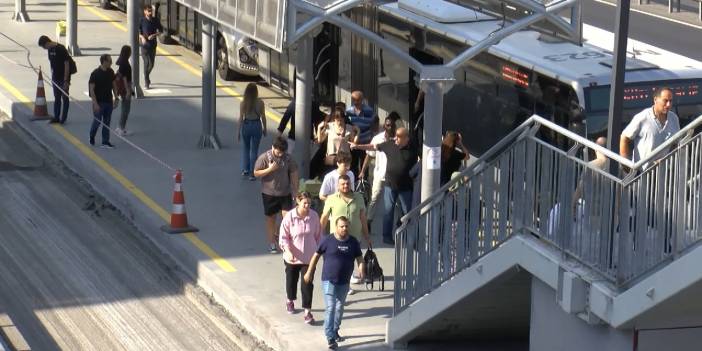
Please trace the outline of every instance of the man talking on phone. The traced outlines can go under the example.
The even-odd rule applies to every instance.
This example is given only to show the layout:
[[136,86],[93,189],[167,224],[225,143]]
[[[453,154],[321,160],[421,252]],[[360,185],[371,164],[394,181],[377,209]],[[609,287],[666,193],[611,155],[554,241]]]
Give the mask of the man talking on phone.
[[143,9],[144,17],[141,19],[139,27],[139,34],[141,50],[141,53],[144,65],[144,70],[145,88],[150,89],[150,74],[154,67],[155,63],[155,58],[157,46],[157,35],[163,32],[163,28],[159,20],[154,15],[154,11],[152,5],[144,5]]

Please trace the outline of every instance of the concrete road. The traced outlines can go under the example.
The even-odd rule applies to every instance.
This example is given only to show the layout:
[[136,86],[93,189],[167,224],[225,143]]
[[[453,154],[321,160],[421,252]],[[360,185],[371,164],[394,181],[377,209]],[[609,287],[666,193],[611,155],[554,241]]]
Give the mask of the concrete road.
[[87,188],[50,159],[43,157],[40,150],[32,150],[23,140],[28,137],[6,120],[0,127],[0,313],[8,313],[34,350],[225,350],[260,349],[259,345],[249,337],[199,290],[184,280],[185,275],[181,273],[114,210],[111,206],[92,196]]
[[[629,37],[696,60],[702,60],[702,50],[700,50],[700,37],[702,30],[697,28],[673,22],[632,11],[630,17]],[[615,7],[593,0],[582,1],[583,11],[583,22],[610,31],[614,31]]]

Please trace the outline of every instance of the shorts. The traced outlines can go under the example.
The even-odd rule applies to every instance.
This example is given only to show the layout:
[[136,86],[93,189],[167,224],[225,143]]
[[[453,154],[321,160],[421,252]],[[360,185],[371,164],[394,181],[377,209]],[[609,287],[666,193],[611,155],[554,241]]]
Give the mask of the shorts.
[[287,211],[293,208],[292,198],[291,195],[281,196],[275,196],[264,194],[262,194],[262,198],[265,216],[272,216],[282,211]]

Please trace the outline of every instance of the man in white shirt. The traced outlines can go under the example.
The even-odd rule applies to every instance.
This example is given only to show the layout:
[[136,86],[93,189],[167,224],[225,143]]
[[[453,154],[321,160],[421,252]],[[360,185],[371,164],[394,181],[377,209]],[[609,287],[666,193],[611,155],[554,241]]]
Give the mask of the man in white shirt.
[[[375,159],[373,171],[373,178],[371,196],[368,206],[368,225],[370,230],[372,220],[374,217],[377,203],[379,199],[382,199],[385,182],[385,173],[387,160],[385,153],[374,151],[366,151],[366,156],[359,176],[362,180],[365,176],[365,171],[371,159]],[[383,129],[384,131],[374,136],[371,140],[371,144],[377,145],[393,139],[395,135],[396,125],[395,118],[390,115],[384,119]]]
[[339,176],[343,174],[347,175],[350,179],[350,186],[353,192],[355,181],[353,171],[350,171],[351,155],[345,152],[341,152],[336,155],[335,160],[338,169],[333,170],[325,175],[319,192],[319,198],[325,202],[327,197],[337,192],[337,187]]
[[[631,158],[633,162],[637,162],[650,156],[653,150],[662,144],[680,130],[678,115],[671,111],[673,94],[669,88],[663,87],[654,91],[654,104],[651,108],[647,108],[634,116],[632,120],[622,132],[620,140],[620,155],[625,158]],[[649,162],[644,165],[644,170],[653,164]],[[633,156],[630,148],[633,140]],[[661,153],[658,158],[662,157],[665,154]]]

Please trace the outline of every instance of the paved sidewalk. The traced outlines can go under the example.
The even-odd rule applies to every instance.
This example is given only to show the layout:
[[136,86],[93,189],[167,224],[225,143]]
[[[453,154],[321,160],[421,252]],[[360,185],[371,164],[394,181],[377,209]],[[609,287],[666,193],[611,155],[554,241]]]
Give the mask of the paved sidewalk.
[[[109,52],[115,61],[120,47],[127,41],[125,16],[122,12],[101,10],[95,4],[79,0],[78,42],[83,55],[75,58],[79,72],[72,77],[71,96],[80,102],[72,102],[67,124],[63,126],[28,121],[36,90],[36,73],[13,63],[27,64],[26,51],[0,36],[0,108],[113,203],[162,249],[172,255],[182,268],[187,272],[252,333],[276,350],[316,350],[326,347],[322,329],[323,305],[318,272],[312,311],[318,321],[315,326],[304,325],[301,312],[291,316],[285,312],[284,276],[282,256],[267,253],[259,185],[239,177],[239,145],[235,142],[236,118],[241,93],[247,82],[224,82],[217,91],[218,133],[224,148],[219,151],[196,149],[201,130],[200,107],[201,97],[200,56],[181,47],[161,45],[152,77],[152,88],[144,99],[133,102],[127,129],[135,133],[128,138],[169,165],[183,169],[186,205],[190,222],[202,230],[195,235],[169,236],[158,229],[168,219],[173,188],[173,172],[147,157],[113,135],[114,151],[90,147],[87,141],[91,119],[87,80],[91,71],[98,66],[98,55]],[[393,251],[387,246],[376,249],[386,274],[385,292],[363,290],[349,297],[341,333],[348,339],[340,346],[355,349],[384,349],[385,323],[392,314]],[[45,33],[54,39],[54,22],[65,17],[64,2],[28,0],[27,9],[32,22],[21,24],[9,21],[14,5],[6,2],[0,6],[6,18],[0,32],[28,47],[32,64],[48,68],[47,53],[36,45],[38,36]],[[280,114],[289,99],[264,88],[261,92],[270,110],[268,122],[269,137],[264,138],[260,151],[269,149]],[[51,112],[53,96],[47,84],[46,94]],[[119,107],[114,111],[112,126],[117,126]],[[373,242],[380,242],[380,236],[376,234]]]

